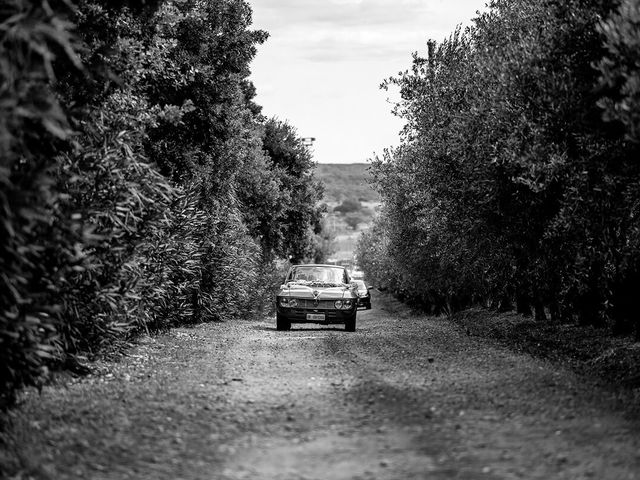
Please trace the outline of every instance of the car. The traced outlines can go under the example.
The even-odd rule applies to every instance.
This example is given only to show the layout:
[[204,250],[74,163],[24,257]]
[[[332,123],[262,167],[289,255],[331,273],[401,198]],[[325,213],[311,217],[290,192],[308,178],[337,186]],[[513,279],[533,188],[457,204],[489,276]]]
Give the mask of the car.
[[358,296],[358,307],[363,307],[367,309],[372,309],[371,302],[371,295],[369,290],[374,287],[367,286],[363,280],[354,280],[354,283],[356,283],[358,288],[357,294]]
[[350,273],[350,278],[353,280],[363,280],[364,278],[364,272],[355,268]]
[[352,282],[346,268],[342,266],[317,264],[302,264],[291,266],[276,296],[276,330],[290,330],[292,323],[312,323],[325,325],[344,324],[346,331],[355,331],[358,297],[356,284]]

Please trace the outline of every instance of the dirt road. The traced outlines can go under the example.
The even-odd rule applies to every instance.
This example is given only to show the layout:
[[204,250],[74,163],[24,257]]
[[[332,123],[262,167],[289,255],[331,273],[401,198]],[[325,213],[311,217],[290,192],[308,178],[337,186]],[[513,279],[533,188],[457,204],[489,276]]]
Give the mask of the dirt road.
[[357,333],[346,333],[340,328],[296,326],[289,332],[276,332],[273,319],[209,324],[144,341],[128,359],[93,377],[28,395],[19,413],[15,435],[22,461],[19,478],[178,479],[640,479],[640,424],[619,411],[611,395],[555,365],[514,353],[485,340],[470,337],[444,319],[411,316],[403,306],[379,294],[374,300],[375,309],[359,313]]

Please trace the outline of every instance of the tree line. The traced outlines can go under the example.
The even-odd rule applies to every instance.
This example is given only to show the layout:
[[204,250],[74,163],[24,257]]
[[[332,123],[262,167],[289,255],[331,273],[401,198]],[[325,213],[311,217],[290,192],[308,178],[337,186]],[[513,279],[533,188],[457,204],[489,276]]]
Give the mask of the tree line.
[[181,1],[109,0],[6,0],[0,8],[0,407],[12,404],[16,390],[26,385],[40,385],[53,367],[82,368],[79,360],[120,346],[135,335],[189,323],[225,319],[262,311],[270,300],[276,259],[321,258],[319,186],[314,177],[312,156],[292,126],[275,118],[266,118],[253,100],[256,92],[248,77],[257,46],[266,40],[267,32],[251,30],[251,9],[244,0]]
[[474,304],[533,315],[539,320],[572,321],[606,327],[618,332],[640,331],[636,306],[640,272],[640,9],[638,0],[545,0],[533,3],[522,0],[492,0],[468,29],[458,29],[441,43],[429,42],[427,57],[414,54],[410,68],[383,83],[383,88],[399,88],[400,100],[393,111],[406,121],[400,146],[372,160],[372,179],[383,200],[382,213],[358,245],[358,258],[369,280],[432,312],[451,312]]

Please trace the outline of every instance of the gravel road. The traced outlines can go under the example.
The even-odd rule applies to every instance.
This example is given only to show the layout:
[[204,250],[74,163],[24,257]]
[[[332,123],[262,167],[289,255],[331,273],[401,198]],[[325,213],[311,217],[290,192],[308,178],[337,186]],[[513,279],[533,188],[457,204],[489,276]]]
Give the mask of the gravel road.
[[294,325],[290,332],[276,332],[273,319],[207,324],[144,340],[125,361],[110,366],[101,374],[27,395],[15,424],[22,457],[21,478],[183,479],[640,479],[640,424],[617,407],[615,398],[589,381],[551,363],[514,353],[488,340],[470,337],[445,319],[411,315],[404,306],[379,293],[373,298],[374,310],[358,312],[358,331],[350,334],[339,328]]

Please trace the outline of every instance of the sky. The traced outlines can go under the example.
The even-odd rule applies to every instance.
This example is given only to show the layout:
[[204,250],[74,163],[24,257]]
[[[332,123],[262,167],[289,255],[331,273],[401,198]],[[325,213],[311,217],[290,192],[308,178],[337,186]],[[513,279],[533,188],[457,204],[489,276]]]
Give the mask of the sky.
[[410,67],[412,51],[426,56],[427,39],[440,41],[449,36],[458,24],[467,25],[485,5],[486,0],[249,0],[253,10],[253,29],[267,30],[271,37],[260,47],[251,67],[253,82],[257,90],[256,102],[263,107],[263,114],[284,120],[295,127],[300,137],[315,137],[311,150],[317,163],[362,163],[382,154],[385,148],[397,146],[403,122],[391,113],[395,91],[387,92],[379,88],[384,79],[394,76]]

